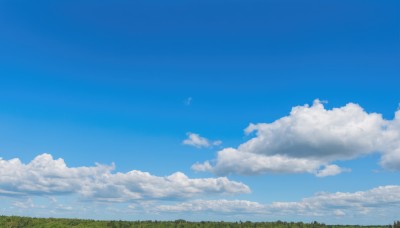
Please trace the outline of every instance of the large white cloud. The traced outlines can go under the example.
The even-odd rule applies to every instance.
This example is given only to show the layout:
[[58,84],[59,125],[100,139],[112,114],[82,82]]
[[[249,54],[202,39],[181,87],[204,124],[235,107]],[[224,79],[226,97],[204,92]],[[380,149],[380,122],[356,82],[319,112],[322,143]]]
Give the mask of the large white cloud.
[[196,200],[179,203],[171,205],[163,205],[155,206],[154,210],[161,212],[208,212],[238,214],[248,213],[259,214],[263,214],[272,216],[277,215],[291,216],[295,215],[308,216],[346,216],[360,216],[362,215],[367,216],[378,212],[383,213],[400,208],[400,186],[394,185],[390,186],[382,186],[365,191],[351,192],[319,193],[311,197],[305,198],[300,201],[288,202],[273,202],[269,204],[263,204],[256,202],[241,200]]
[[207,178],[191,179],[181,172],[177,172],[169,176],[161,177],[152,175],[149,173],[135,170],[125,173],[113,173],[114,165],[110,166],[98,165],[90,167],[80,167],[72,168],[68,167],[62,159],[53,159],[50,154],[43,154],[38,156],[27,164],[23,164],[19,159],[4,160],[0,158],[0,195],[50,195],[71,194],[76,193],[87,199],[121,202],[139,199],[178,199],[204,195],[217,194],[227,194],[250,193],[249,187],[241,183],[229,180],[225,177],[215,178]]
[[400,170],[400,111],[397,111],[393,120],[385,120],[379,113],[367,113],[358,104],[350,103],[340,108],[326,109],[319,100],[315,100],[312,106],[307,105],[294,107],[288,116],[283,117],[271,123],[250,124],[244,131],[248,134],[255,132],[256,136],[236,148],[226,148],[218,152],[216,160],[211,162],[208,161],[202,164],[197,163],[191,167],[198,171],[211,171],[219,175],[234,173],[249,175],[270,172],[300,173],[304,172],[316,174],[318,176],[334,175],[346,170],[330,163],[340,160],[347,160],[377,152],[382,153],[381,165],[385,168],[396,170]]

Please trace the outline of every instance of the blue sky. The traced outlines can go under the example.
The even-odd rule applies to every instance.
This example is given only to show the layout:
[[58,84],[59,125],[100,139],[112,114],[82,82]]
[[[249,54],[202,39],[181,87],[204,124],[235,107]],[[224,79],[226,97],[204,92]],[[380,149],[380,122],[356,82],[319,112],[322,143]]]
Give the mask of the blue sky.
[[[330,223],[388,224],[398,217],[396,209],[400,208],[400,144],[400,113],[397,120],[394,113],[399,109],[400,41],[400,3],[396,1],[218,1],[41,1],[0,1],[0,185],[1,214],[109,219],[124,219],[255,220],[320,221]],[[244,130],[253,125],[247,135]]]

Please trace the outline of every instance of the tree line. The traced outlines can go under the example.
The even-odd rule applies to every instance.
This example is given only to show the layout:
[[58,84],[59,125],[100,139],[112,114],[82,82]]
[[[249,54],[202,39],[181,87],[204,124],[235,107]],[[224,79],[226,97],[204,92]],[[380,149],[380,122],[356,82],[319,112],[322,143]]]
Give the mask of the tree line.
[[11,228],[26,228],[24,227],[33,228],[37,227],[40,228],[65,228],[69,227],[80,228],[126,228],[156,228],[160,227],[165,228],[215,228],[219,227],[228,228],[400,228],[400,221],[396,221],[393,225],[370,226],[348,225],[328,225],[314,221],[310,223],[296,222],[285,222],[281,221],[271,222],[252,222],[248,221],[244,222],[241,221],[237,222],[213,222],[209,221],[193,222],[183,220],[167,221],[107,221],[95,220],[75,219],[53,218],[38,218],[15,216],[0,216],[0,227]]

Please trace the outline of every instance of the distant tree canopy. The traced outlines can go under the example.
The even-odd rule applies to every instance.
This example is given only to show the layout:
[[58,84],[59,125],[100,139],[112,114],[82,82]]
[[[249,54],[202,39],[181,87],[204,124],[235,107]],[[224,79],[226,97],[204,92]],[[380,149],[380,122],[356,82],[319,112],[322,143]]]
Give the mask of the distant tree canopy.
[[33,228],[37,227],[44,228],[65,228],[69,227],[80,228],[100,228],[104,227],[117,228],[151,228],[155,227],[170,228],[215,228],[219,227],[228,228],[400,228],[400,221],[396,221],[393,225],[371,226],[339,225],[328,225],[314,221],[310,223],[296,222],[285,222],[281,221],[273,222],[252,222],[248,221],[244,222],[212,222],[208,221],[196,222],[191,222],[180,219],[173,221],[98,221],[94,220],[72,219],[50,218],[37,218],[13,216],[0,216],[0,227],[13,228],[26,228],[24,227]]

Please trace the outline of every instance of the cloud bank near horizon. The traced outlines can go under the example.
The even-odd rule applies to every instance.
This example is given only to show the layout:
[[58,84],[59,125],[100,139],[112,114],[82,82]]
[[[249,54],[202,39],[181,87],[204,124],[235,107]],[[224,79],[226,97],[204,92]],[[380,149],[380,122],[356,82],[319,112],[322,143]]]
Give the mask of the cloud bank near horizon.
[[367,216],[373,213],[383,214],[387,210],[394,210],[400,206],[400,186],[394,185],[382,186],[364,191],[352,192],[318,193],[310,197],[304,198],[300,201],[288,202],[274,202],[267,204],[263,204],[256,202],[244,200],[195,200],[169,205],[160,205],[153,208],[158,212],[167,212],[171,213],[184,212],[192,212],[196,213],[205,212],[236,214],[248,213],[251,214],[293,216],[291,215],[310,216]]
[[209,171],[219,175],[237,174],[246,175],[259,175],[265,173],[310,173],[320,177],[336,175],[343,172],[350,171],[350,169],[337,166],[334,162],[355,159],[373,153],[380,153],[381,157],[380,164],[383,168],[390,170],[400,170],[400,111],[396,112],[393,120],[385,120],[380,113],[367,113],[359,104],[349,103],[342,107],[327,110],[321,101],[315,100],[312,106],[306,105],[293,107],[289,115],[281,118],[271,123],[250,124],[245,130],[245,134],[255,133],[255,137],[235,148],[225,148],[217,152],[217,159],[194,164],[191,168],[196,171]]
[[[119,216],[126,215],[132,218],[131,215],[150,216],[154,219],[154,216],[167,216],[164,218],[178,217],[189,214],[194,218],[200,219],[209,218],[210,215],[215,216],[219,219],[239,218],[256,219],[284,219],[289,216],[294,218],[299,217],[304,221],[307,219],[317,219],[320,221],[322,218],[339,221],[344,218],[350,219],[355,218],[367,221],[373,215],[380,215],[381,221],[392,221],[396,218],[400,202],[400,186],[396,185],[388,185],[355,192],[325,192],[317,193],[311,196],[303,198],[297,201],[275,201],[268,203],[262,203],[253,201],[237,199],[206,199],[202,198],[192,199],[186,199],[178,201],[172,200],[154,199],[134,200],[126,203],[110,201],[99,204],[92,204],[91,201],[71,201],[60,200],[60,196],[48,197],[48,200],[37,200],[37,196],[21,197],[23,198],[12,197],[12,208],[17,209],[21,213],[25,211],[29,212],[33,210],[38,213],[51,211],[52,214],[60,214],[87,213],[90,211],[92,217],[96,213],[100,213],[97,207],[99,206],[108,213],[119,215]],[[0,211],[6,212],[9,208],[4,207]]]

